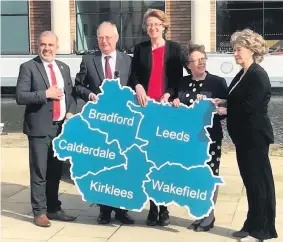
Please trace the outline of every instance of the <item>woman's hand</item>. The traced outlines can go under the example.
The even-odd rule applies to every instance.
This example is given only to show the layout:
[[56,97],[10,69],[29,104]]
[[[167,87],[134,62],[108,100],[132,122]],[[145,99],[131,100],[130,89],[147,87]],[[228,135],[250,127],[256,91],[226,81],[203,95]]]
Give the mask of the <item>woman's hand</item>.
[[207,98],[206,95],[198,94],[197,95],[197,101],[199,101]]
[[226,106],[227,100],[226,99],[214,98],[216,99],[212,99],[212,103],[217,107],[224,106]]
[[170,94],[168,93],[166,93],[161,97],[160,102],[164,103],[168,102],[169,97],[170,99]]
[[181,103],[179,98],[175,98],[177,99],[174,99],[172,103],[171,103],[173,107],[177,107],[176,108],[180,107]]
[[146,94],[145,90],[141,84],[138,84],[135,86],[137,98],[140,105],[140,106],[145,107],[147,104],[148,98]]
[[217,107],[216,110],[217,114],[221,115],[219,116],[226,115],[227,115],[227,108],[223,107]]

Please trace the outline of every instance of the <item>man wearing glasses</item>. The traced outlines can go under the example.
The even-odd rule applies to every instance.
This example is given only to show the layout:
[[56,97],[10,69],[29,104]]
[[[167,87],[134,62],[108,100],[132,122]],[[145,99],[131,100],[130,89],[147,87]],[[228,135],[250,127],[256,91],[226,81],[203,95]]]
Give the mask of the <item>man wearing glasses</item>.
[[[83,56],[79,72],[76,76],[75,83],[76,94],[86,102],[91,101],[98,101],[97,94],[101,92],[99,88],[104,79],[114,79],[119,77],[121,85],[127,85],[130,73],[131,61],[131,57],[116,50],[116,45],[118,41],[119,37],[116,25],[109,22],[102,22],[97,29],[97,34],[98,44],[100,51],[95,53],[94,55],[87,55]],[[97,219],[99,224],[109,224],[111,219],[111,213],[113,209],[116,213],[115,218],[124,224],[133,224],[134,220],[128,215],[126,210],[116,208],[100,204],[100,213]]]

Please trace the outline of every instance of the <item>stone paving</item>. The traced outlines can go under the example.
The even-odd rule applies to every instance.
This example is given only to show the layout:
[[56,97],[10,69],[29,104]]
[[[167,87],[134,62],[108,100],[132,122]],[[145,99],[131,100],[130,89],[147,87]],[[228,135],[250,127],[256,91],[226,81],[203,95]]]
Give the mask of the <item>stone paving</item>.
[[[145,220],[148,212],[148,208],[141,213],[129,212],[131,216],[135,218],[136,223],[132,226],[121,225],[113,219],[111,225],[98,225],[96,221],[99,212],[99,208],[95,205],[82,201],[81,197],[77,191],[75,186],[69,181],[62,181],[60,185],[60,199],[65,210],[69,213],[78,217],[74,222],[60,222],[52,221],[52,226],[49,228],[41,228],[34,225],[31,211],[28,162],[28,150],[26,147],[22,148],[13,148],[11,144],[8,148],[1,148],[1,241],[6,242],[44,241],[53,242],[60,242],[64,241],[73,242],[79,241],[88,242],[103,242],[107,241],[112,242],[180,242],[191,241],[204,242],[209,241],[214,242],[237,241],[235,238],[231,237],[231,233],[241,228],[245,218],[247,210],[247,202],[245,192],[238,170],[234,152],[224,152],[221,163],[221,174],[224,178],[226,185],[220,187],[219,196],[215,211],[216,215],[216,221],[215,226],[211,231],[204,233],[198,233],[191,231],[186,228],[192,221],[185,208],[174,206],[169,206],[171,225],[167,227],[146,227]],[[277,207],[277,211],[276,226],[280,238],[269,241],[283,241],[283,157],[271,156],[272,164],[276,187]]]

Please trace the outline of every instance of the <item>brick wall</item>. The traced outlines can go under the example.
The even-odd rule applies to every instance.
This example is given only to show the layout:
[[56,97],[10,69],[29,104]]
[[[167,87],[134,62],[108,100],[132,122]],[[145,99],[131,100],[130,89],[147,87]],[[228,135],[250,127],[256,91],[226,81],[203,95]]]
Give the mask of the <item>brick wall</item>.
[[37,39],[41,32],[48,30],[51,30],[51,18],[50,5],[50,1],[43,1],[29,0],[29,18],[30,38],[30,52],[33,54],[37,52]]
[[70,3],[70,30],[71,46],[71,50],[73,54],[76,48],[76,42],[75,44],[76,36],[76,15],[75,4],[75,0],[68,0],[70,1],[69,5]]
[[211,52],[216,52],[216,0],[211,0],[210,3],[210,9],[211,13],[210,17],[211,21],[210,25],[211,33]]
[[186,46],[191,38],[191,3],[189,0],[185,1],[179,1],[167,0],[165,3],[165,10],[167,17],[168,15],[169,23],[169,29],[167,33],[167,39],[173,40],[178,42],[185,46]]

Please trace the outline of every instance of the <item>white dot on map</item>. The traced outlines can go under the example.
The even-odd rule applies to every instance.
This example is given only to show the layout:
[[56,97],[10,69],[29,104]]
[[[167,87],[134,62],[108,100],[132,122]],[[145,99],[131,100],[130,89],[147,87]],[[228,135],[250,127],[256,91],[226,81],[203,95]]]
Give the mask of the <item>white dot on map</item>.
[[191,88],[192,84],[192,83],[190,83],[189,85]]
[[202,87],[204,85],[202,83],[198,86]]
[[190,96],[189,92],[187,95],[186,93],[186,97],[189,97]]
[[190,103],[193,103],[193,99],[190,99]]
[[211,163],[210,166],[213,167],[214,167],[214,163]]
[[210,153],[213,155],[215,155],[215,152],[213,151]]
[[217,149],[220,150],[222,148],[219,146],[217,146]]
[[193,92],[197,91],[196,90],[196,88],[193,88]]

